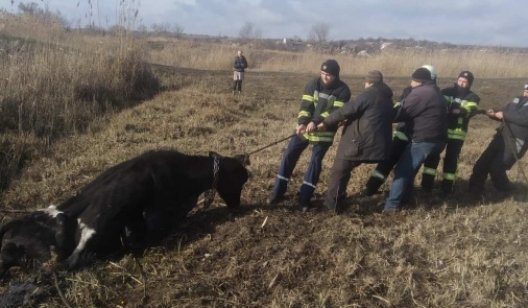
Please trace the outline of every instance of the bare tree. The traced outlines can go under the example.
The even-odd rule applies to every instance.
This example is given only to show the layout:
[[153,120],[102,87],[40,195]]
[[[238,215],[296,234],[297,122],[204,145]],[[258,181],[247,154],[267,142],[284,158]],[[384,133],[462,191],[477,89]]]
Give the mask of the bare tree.
[[254,33],[255,29],[255,25],[251,22],[245,22],[242,26],[239,31],[239,38],[246,40],[253,38]]
[[20,2],[18,6],[19,11],[23,14],[27,14],[45,21],[61,25],[62,27],[66,28],[70,25],[68,21],[63,17],[59,11],[55,12],[50,11],[47,6],[41,8],[37,2],[24,3]]
[[172,27],[171,31],[175,37],[180,38],[183,36],[184,32],[184,27],[180,25],[176,24],[173,24]]
[[171,24],[167,22],[163,23],[159,23],[159,24],[155,23],[151,25],[152,32],[153,32],[159,35],[171,35],[175,37],[180,37],[182,36],[184,32],[184,28],[181,26],[177,24]]
[[318,43],[322,43],[327,41],[328,37],[329,29],[329,25],[323,22],[321,22],[313,25],[309,34],[308,39],[310,41]]

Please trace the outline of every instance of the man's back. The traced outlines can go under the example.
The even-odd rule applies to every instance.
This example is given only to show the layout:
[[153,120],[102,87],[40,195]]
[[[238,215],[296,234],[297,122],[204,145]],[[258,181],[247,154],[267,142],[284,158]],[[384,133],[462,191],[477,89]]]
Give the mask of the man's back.
[[405,102],[397,118],[398,121],[404,121],[409,127],[409,134],[412,140],[416,142],[425,142],[444,141],[447,137],[447,103],[434,83],[429,82],[413,88],[409,95],[405,98]]

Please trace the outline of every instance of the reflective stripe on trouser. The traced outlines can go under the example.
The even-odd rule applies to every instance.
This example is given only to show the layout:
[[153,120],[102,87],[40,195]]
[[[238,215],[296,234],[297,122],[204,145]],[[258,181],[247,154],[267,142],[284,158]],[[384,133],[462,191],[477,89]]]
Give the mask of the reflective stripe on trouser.
[[448,139],[446,147],[443,165],[443,174],[442,189],[445,193],[449,193],[453,191],[454,185],[456,178],[456,173],[458,166],[458,161],[464,141],[457,139]]
[[[367,195],[371,195],[377,192],[393,168],[399,160],[402,154],[409,142],[398,138],[393,138],[390,150],[389,159],[379,163],[367,182],[366,187],[366,191]],[[383,175],[383,179],[374,176],[374,172],[380,175]]]
[[424,166],[422,174],[421,186],[424,190],[429,191],[433,189],[436,175],[436,170],[440,160],[440,153],[435,153],[433,154],[428,156],[426,160],[424,162]]
[[372,177],[373,177],[377,178],[381,180],[385,180],[386,175],[379,171],[375,169],[372,173],[371,176]]
[[398,163],[395,168],[394,177],[388,197],[386,200],[384,210],[390,210],[399,208],[401,204],[411,199],[412,195],[414,178],[421,165],[429,156],[441,153],[446,143],[438,142],[431,143],[427,142],[418,142],[420,143],[411,142],[403,153]]
[[456,175],[454,174],[448,173],[444,173],[444,178],[442,182],[442,191],[447,194],[453,192]]
[[331,143],[314,143],[312,147],[312,155],[309,164],[308,169],[305,174],[303,184],[300,189],[299,198],[300,203],[305,204],[309,203],[312,197],[319,179],[322,168],[322,161],[326,153],[331,145]]

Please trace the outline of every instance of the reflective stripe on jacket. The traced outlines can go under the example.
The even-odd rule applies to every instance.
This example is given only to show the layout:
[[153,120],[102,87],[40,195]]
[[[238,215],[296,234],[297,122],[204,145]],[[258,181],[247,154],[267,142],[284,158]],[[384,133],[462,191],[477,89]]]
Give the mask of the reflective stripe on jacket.
[[[350,89],[345,83],[338,79],[335,80],[331,86],[324,88],[319,77],[312,80],[306,85],[302,99],[300,109],[298,115],[298,124],[302,124],[306,125],[313,121],[316,125],[320,123],[334,111],[344,106],[344,104],[350,100]],[[305,138],[312,142],[333,142],[337,126],[333,127],[329,127],[326,131],[321,132],[317,131],[312,133],[303,134]]]
[[467,134],[469,122],[472,112],[478,109],[478,105],[480,101],[480,97],[473,92],[468,90],[462,93],[457,85],[452,86],[454,87],[447,88],[442,90],[442,94],[448,103],[449,107],[448,122],[448,139],[464,140]]

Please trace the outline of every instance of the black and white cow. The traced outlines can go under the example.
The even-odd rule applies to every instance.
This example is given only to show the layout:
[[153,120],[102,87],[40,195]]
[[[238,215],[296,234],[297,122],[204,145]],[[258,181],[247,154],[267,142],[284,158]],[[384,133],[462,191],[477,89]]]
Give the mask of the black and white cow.
[[142,246],[150,238],[162,237],[179,221],[185,218],[196,205],[199,195],[209,189],[214,188],[230,208],[239,207],[242,188],[248,178],[248,172],[245,167],[246,157],[223,157],[213,152],[208,156],[192,156],[169,150],[151,151],[111,167],[81,189],[77,194],[58,206],[39,211],[15,220],[3,226],[0,236],[1,243],[0,262],[4,270],[16,264],[20,257],[33,258],[43,261],[48,259],[54,249],[60,260],[65,260],[67,267],[76,267],[82,252],[87,251],[100,255],[121,249],[123,241],[132,247]]
[[55,255],[59,260],[63,260],[71,254],[75,245],[74,232],[76,228],[76,221],[58,210],[53,204],[46,209],[36,211],[17,219],[11,221],[0,228],[1,249],[0,254],[0,277],[10,267],[16,265],[20,265],[26,262],[43,262],[49,260]]

